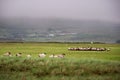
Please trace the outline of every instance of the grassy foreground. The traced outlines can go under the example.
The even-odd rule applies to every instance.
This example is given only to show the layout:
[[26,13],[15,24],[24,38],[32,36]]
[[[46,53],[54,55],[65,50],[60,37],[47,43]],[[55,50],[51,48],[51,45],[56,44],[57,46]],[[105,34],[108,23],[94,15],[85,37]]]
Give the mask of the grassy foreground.
[[[120,45],[118,44],[71,44],[63,43],[65,44],[55,43],[0,43],[0,80],[44,80],[119,80],[120,78],[120,52]],[[82,47],[80,46],[85,47],[89,46],[96,47],[104,47],[109,48],[112,50],[110,51],[86,51],[68,51],[67,48],[70,47]],[[14,56],[12,57],[8,57],[2,56],[6,51],[10,51],[14,55],[19,52],[23,53],[23,57],[18,58]],[[48,56],[54,53],[55,54],[65,53],[66,55],[64,59],[60,59],[54,58],[52,59]],[[46,52],[47,53],[47,57],[45,58],[40,58],[39,59],[38,54],[42,52]],[[31,59],[27,59],[26,56],[27,54],[31,54],[32,56],[32,58]]]

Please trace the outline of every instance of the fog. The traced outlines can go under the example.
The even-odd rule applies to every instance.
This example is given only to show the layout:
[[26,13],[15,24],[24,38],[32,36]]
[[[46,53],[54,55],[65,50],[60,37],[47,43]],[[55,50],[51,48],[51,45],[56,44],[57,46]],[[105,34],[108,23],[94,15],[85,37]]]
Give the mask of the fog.
[[108,42],[115,42],[120,39],[119,35],[120,33],[120,0],[0,0],[0,41],[4,40],[23,41],[89,41]]
[[114,22],[120,23],[120,5],[119,7],[120,1],[118,0],[0,0],[0,17],[1,19],[6,18],[63,18],[70,19],[87,20],[98,20]]

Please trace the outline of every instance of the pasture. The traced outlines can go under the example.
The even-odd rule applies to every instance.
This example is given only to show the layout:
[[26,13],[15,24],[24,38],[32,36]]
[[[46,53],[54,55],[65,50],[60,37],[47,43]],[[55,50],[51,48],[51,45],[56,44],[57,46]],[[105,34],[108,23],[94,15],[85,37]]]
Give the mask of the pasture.
[[[120,79],[119,74],[120,76],[120,44],[88,44],[68,43],[0,43],[0,80],[44,80],[118,80]],[[69,51],[68,48],[70,47],[101,47],[110,48],[110,51]],[[54,54],[63,54],[61,53],[66,53],[65,58],[49,58],[49,55]],[[7,52],[11,52],[13,56],[13,57],[2,56],[5,53]],[[46,53],[46,57],[44,58],[39,58],[38,55],[40,53],[44,53],[42,52]],[[22,57],[16,57],[15,54],[20,52],[21,54],[22,52]],[[25,58],[27,54],[31,54],[32,57],[29,59]]]

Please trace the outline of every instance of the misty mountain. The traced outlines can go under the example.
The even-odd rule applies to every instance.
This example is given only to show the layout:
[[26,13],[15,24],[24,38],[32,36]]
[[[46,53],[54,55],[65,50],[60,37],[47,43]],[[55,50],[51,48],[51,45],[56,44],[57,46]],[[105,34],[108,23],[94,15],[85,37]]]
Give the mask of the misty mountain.
[[47,18],[16,18],[14,19],[4,19],[0,21],[0,40],[6,40],[4,39],[27,41],[85,41],[83,42],[88,41],[107,42],[115,42],[115,41],[120,39],[119,35],[120,33],[120,24],[116,23],[107,22],[103,21],[93,20],[73,20],[69,19]]

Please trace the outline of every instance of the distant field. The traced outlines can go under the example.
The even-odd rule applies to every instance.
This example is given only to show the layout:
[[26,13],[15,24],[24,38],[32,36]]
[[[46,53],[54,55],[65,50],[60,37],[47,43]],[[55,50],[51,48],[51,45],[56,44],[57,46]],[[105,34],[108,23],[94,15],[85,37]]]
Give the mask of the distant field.
[[[44,80],[118,80],[120,79],[119,74],[120,76],[120,44],[87,44],[67,43],[0,43],[0,80]],[[110,51],[69,51],[68,48],[70,47],[101,47],[110,48]],[[50,60],[49,55],[54,54],[62,54],[60,53],[65,53],[66,55],[64,59],[51,59]],[[45,57],[44,59],[38,57],[38,54],[43,52],[47,53],[46,59]],[[13,55],[13,57],[6,57],[2,55],[7,52],[9,52],[8,51],[12,53]],[[17,58],[16,59],[15,54],[19,52],[23,53],[23,57],[21,58]],[[27,54],[31,54],[32,56],[32,58],[31,59],[27,59],[26,56]]]

